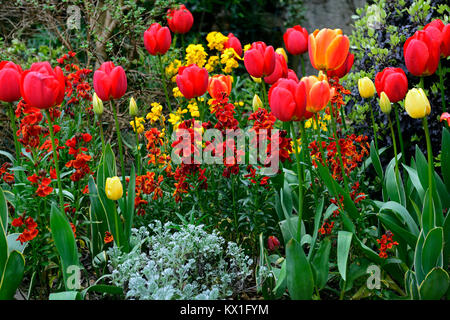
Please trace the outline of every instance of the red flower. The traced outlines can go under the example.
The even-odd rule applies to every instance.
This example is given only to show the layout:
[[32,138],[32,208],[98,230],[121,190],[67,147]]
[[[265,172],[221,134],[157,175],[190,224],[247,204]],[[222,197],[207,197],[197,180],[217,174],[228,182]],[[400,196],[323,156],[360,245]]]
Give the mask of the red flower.
[[304,82],[296,82],[295,80],[283,79],[279,79],[270,89],[268,95],[270,108],[273,115],[282,121],[299,121],[308,119],[313,115],[306,110],[307,97],[306,96],[306,87]]
[[177,9],[169,9],[167,13],[167,20],[170,30],[175,33],[180,34],[184,34],[188,32],[191,28],[193,24],[194,20],[192,15],[190,11],[183,4]]
[[152,55],[164,55],[169,49],[171,45],[171,41],[172,41],[170,32],[169,28],[165,27],[161,27],[160,23],[153,23],[144,33],[144,44],[147,51]]
[[125,93],[127,89],[127,80],[125,72],[121,66],[115,66],[113,62],[104,62],[101,66],[97,71],[95,71],[93,80],[94,84],[94,89],[96,93],[101,100],[106,101],[113,99],[118,99],[122,97]]
[[274,251],[278,249],[280,246],[280,241],[274,236],[269,236],[268,239],[268,248],[270,251]]
[[13,220],[12,225],[13,226],[18,228],[23,227],[24,229],[22,233],[20,234],[16,240],[21,242],[21,244],[32,240],[36,237],[38,233],[37,224],[33,219],[34,218],[29,217],[25,219],[25,213],[24,215],[20,217]]
[[271,85],[281,78],[287,78],[288,76],[288,67],[285,59],[283,55],[276,53],[275,54],[276,58],[276,62],[274,71],[269,75],[264,78],[265,82]]
[[295,55],[300,55],[308,51],[308,31],[304,28],[299,25],[287,29],[283,36],[284,43],[287,50],[290,54]]
[[246,51],[244,55],[244,64],[248,73],[252,76],[256,78],[260,78],[272,74],[275,68],[276,64],[276,58],[274,49],[272,46],[268,46],[263,42],[254,42],[249,50]]
[[53,188],[48,185],[50,185],[52,181],[51,179],[46,177],[46,172],[44,171],[40,171],[39,176],[35,174],[26,178],[30,181],[32,185],[38,185],[38,187],[36,191],[37,196],[41,197],[45,197],[52,193],[53,189]]
[[114,241],[114,239],[112,235],[109,231],[107,231],[105,232],[104,243],[106,244]]
[[242,57],[242,51],[243,53],[242,46],[240,40],[236,37],[235,37],[233,33],[229,33],[227,37],[228,37],[228,40],[225,42],[224,47],[225,48],[233,48],[238,56]]
[[341,78],[345,76],[351,69],[353,65],[354,61],[354,54],[353,54],[349,52],[345,61],[338,69],[332,70],[327,71],[328,78],[329,77],[336,77]]
[[408,81],[405,72],[400,68],[387,67],[382,71],[376,74],[375,81],[375,86],[378,94],[380,97],[381,92],[385,92],[391,102],[394,103],[404,99],[408,90]]
[[441,115],[440,119],[441,123],[444,119],[445,120],[447,121],[449,126],[450,126],[450,113],[446,112],[445,112]]
[[196,64],[192,64],[186,67],[180,67],[176,80],[177,85],[180,91],[187,100],[198,97],[203,95],[207,91],[208,85],[208,81],[209,77],[208,72],[205,68],[199,68]]
[[11,102],[19,100],[21,96],[20,87],[20,81],[22,72],[23,72],[21,67],[9,61],[2,61],[0,64],[0,101]]
[[393,236],[394,236],[392,232],[390,231],[386,231],[386,233],[379,239],[377,239],[378,244],[380,244],[379,252],[379,256],[382,258],[388,258],[388,255],[387,250],[389,250],[393,248],[393,246],[395,246],[399,244],[398,242],[392,240]]
[[441,56],[445,58],[449,56],[450,54],[450,26],[449,24],[445,25],[444,24],[440,19],[436,19],[431,22],[425,26],[423,30],[428,31],[435,39],[440,40],[441,40],[440,51]]
[[42,109],[48,109],[54,106],[61,104],[64,98],[65,86],[64,76],[60,66],[56,66],[53,70],[49,62],[40,62],[38,63],[33,63],[30,69],[23,72],[21,77],[20,86],[21,95],[27,104],[35,108]]
[[438,35],[433,31],[438,30],[431,26],[428,30],[418,30],[414,35],[407,39],[403,47],[405,63],[407,68],[412,75],[417,76],[428,76],[434,74],[438,66],[440,58],[440,48],[443,37]]

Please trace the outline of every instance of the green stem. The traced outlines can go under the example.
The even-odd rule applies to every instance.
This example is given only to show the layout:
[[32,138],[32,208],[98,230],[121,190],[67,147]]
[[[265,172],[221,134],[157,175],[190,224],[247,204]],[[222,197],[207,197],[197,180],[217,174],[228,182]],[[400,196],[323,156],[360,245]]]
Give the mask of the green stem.
[[160,68],[160,73],[161,71],[164,92],[168,108],[169,108],[170,113],[172,113],[172,109],[168,93],[167,88],[167,81],[165,72],[162,61],[161,55],[158,55],[158,59]]
[[441,93],[442,107],[442,112],[446,112],[446,108],[445,89],[444,83],[445,73],[444,69],[442,67],[442,58],[440,62],[439,61],[439,66],[438,73],[439,71],[439,76],[440,82],[439,80]]
[[102,145],[102,155],[105,151],[105,143],[103,130],[103,126],[101,118],[101,116],[98,117],[98,122],[100,129],[100,133]]
[[374,135],[374,139],[375,147],[378,154],[378,148],[377,133],[375,120],[374,116],[373,107],[370,101],[369,102],[370,110],[371,114],[372,126]]
[[347,132],[346,117],[345,113],[345,109],[343,105],[342,105],[340,109],[342,121],[343,126],[345,131]]
[[402,133],[399,120],[397,104],[395,103],[393,103],[394,107],[395,117],[396,122],[397,130],[399,137],[400,147],[402,155],[401,160],[401,161],[405,163],[404,158],[405,160],[405,156],[404,147]]
[[17,130],[15,116],[13,108],[12,103],[10,103],[8,109],[8,113],[10,120],[11,124],[11,128],[14,139],[15,148],[16,154],[16,162],[20,164],[21,163],[20,154],[21,154],[20,149],[20,145],[17,138]]
[[348,185],[348,181],[346,173],[344,169],[343,161],[342,156],[341,150],[339,142],[339,138],[337,134],[336,121],[336,120],[334,116],[334,111],[332,110],[332,106],[330,103],[329,108],[330,106],[330,112],[332,123],[333,130],[335,142],[336,144],[336,148],[338,152],[338,162],[339,162],[344,183],[344,187],[347,193],[349,193]]
[[140,162],[141,162],[140,158],[139,141],[139,135],[137,127],[136,116],[134,116],[134,124],[136,143],[136,153],[137,151],[136,157],[137,167],[136,165],[137,170],[137,174],[139,177],[140,173]]
[[[298,207],[298,223],[301,224],[303,209],[303,169],[300,157],[299,148],[297,133],[294,126],[294,122],[290,122],[291,127],[291,131],[293,136],[294,142],[296,161],[298,179],[299,187],[299,193],[298,200],[299,198]],[[300,138],[301,140],[301,136],[300,134]]]
[[302,73],[302,77],[305,77],[306,74],[305,69],[305,65],[304,58],[303,54],[301,55],[300,56],[301,67]]
[[398,154],[396,140],[395,133],[393,127],[392,121],[389,113],[388,115],[389,126],[390,128],[391,134],[394,151],[395,167],[395,173],[397,182],[398,184],[399,173],[398,158]]
[[57,156],[57,150],[54,137],[53,124],[50,114],[48,110],[45,110],[49,125],[49,129],[52,146],[54,163],[57,176],[57,181],[59,198],[60,206],[60,210],[64,210],[64,205],[63,194],[62,185],[60,177],[60,173]]
[[117,209],[115,203],[114,205],[114,222],[116,231],[115,233],[114,240],[119,248],[120,248],[120,232],[119,227],[118,214]]
[[262,89],[262,93],[265,105],[266,105],[266,108],[270,108],[269,105],[267,93],[266,86],[264,79],[264,77],[261,78]]
[[430,226],[434,225],[434,221],[433,198],[434,179],[433,174],[434,170],[433,159],[433,154],[431,144],[430,135],[429,133],[427,117],[423,117],[423,125],[425,133],[427,146],[428,169],[428,173],[429,195],[429,203],[430,201],[429,210],[430,210],[429,219],[430,219],[429,224]]
[[[122,182],[124,188],[126,189],[125,171],[124,158],[123,150],[121,133],[120,132],[120,128],[118,120],[116,107],[114,101],[115,100],[110,100],[111,106],[113,110],[115,122],[117,137],[119,148],[119,154],[121,166],[121,170]],[[126,193],[125,191],[124,198],[126,204]]]

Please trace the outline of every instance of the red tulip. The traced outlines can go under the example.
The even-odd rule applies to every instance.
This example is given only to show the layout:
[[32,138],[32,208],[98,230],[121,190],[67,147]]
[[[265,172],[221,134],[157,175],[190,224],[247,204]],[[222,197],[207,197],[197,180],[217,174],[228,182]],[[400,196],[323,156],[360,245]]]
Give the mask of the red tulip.
[[342,66],[335,70],[331,70],[327,72],[327,76],[331,78],[337,76],[335,77],[341,78],[345,76],[351,69],[353,65],[354,61],[354,54],[353,54],[349,52],[345,61],[342,65]]
[[184,34],[188,32],[191,28],[193,24],[194,20],[192,15],[190,11],[184,5],[180,5],[179,9],[169,9],[167,13],[167,19],[169,27],[171,31],[177,34]]
[[285,59],[283,55],[276,53],[275,52],[276,59],[276,63],[274,71],[271,74],[264,78],[265,82],[271,85],[275,83],[278,79],[283,78],[287,78],[288,76],[288,67]]
[[244,64],[247,70],[250,75],[256,78],[260,78],[272,74],[275,68],[276,64],[276,58],[274,49],[272,46],[268,46],[263,42],[254,42],[249,50],[246,51],[244,55]]
[[231,76],[227,75],[214,75],[213,77],[209,78],[208,85],[208,91],[210,95],[212,98],[217,100],[222,98],[225,96],[229,96],[231,92],[233,80]]
[[385,69],[381,72],[377,73],[375,79],[375,86],[378,94],[380,97],[381,92],[385,92],[391,102],[394,103],[404,99],[408,90],[408,81],[405,72],[400,68],[394,68],[390,67]]
[[299,82],[298,76],[297,75],[292,69],[288,69],[288,74],[287,78],[289,79],[296,80],[294,81]]
[[300,55],[308,51],[308,33],[306,29],[298,25],[287,29],[283,36],[285,46],[288,52],[293,55]]
[[190,99],[201,96],[207,91],[208,87],[209,76],[207,70],[199,67],[195,64],[192,64],[186,67],[180,67],[176,78],[176,82],[178,87],[180,91],[186,99]]
[[228,39],[225,43],[224,46],[226,49],[229,48],[233,48],[238,56],[242,57],[242,47],[241,43],[239,39],[232,34],[234,33],[229,33],[227,37],[228,37]]
[[440,57],[440,47],[441,43],[440,38],[436,35],[434,27],[430,27],[428,31],[424,30],[417,31],[413,36],[407,39],[403,47],[404,51],[405,64],[410,73],[415,76],[428,76],[434,74],[438,66]]
[[94,75],[93,80],[94,89],[98,97],[103,101],[107,101],[113,99],[118,99],[122,97],[125,93],[127,89],[127,80],[125,72],[121,66],[115,66],[113,62],[104,62],[99,69],[95,71]]
[[38,63],[33,63],[30,69],[23,72],[20,81],[20,88],[21,94],[26,103],[33,107],[41,109],[47,109],[62,103],[65,93],[65,81],[63,73],[60,67],[56,66],[53,70],[49,62],[40,62]]
[[440,49],[440,53],[442,57],[448,57],[450,54],[450,25],[444,25],[444,24],[440,19],[436,19],[431,22],[425,26],[423,30],[428,31],[436,40],[441,41]]
[[277,250],[280,246],[280,241],[274,236],[269,236],[268,239],[268,249],[272,251]]
[[9,102],[17,101],[21,98],[20,87],[20,83],[21,75],[23,71],[21,67],[12,62],[8,61],[2,61],[0,64],[0,101]]
[[278,119],[285,122],[290,121],[299,121],[307,119],[311,117],[312,113],[306,111],[306,106],[307,100],[305,83],[289,79],[285,79],[281,78],[270,89],[268,95],[270,108],[273,115]]
[[169,49],[171,45],[171,34],[169,28],[165,27],[161,27],[160,23],[153,23],[144,33],[144,45],[148,52],[152,55],[164,55]]

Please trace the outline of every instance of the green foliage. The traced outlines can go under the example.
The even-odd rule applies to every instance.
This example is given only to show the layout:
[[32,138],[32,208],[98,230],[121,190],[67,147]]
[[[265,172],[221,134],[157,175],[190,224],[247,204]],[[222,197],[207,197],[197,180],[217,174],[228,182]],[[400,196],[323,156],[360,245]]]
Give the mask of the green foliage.
[[132,249],[128,254],[116,247],[109,249],[110,265],[113,271],[111,275],[113,284],[124,288],[126,298],[142,300],[222,299],[238,293],[245,288],[245,282],[251,271],[250,267],[252,262],[235,243],[227,242],[215,232],[210,234],[203,230],[203,226],[188,225],[177,227],[176,230],[169,224],[162,225],[158,220],[147,228],[133,229],[131,240]]

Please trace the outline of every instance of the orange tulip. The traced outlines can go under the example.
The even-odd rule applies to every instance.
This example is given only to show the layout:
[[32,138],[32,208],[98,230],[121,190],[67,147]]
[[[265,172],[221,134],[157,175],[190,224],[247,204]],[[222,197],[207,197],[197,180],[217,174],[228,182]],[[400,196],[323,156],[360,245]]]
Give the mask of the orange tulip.
[[335,90],[334,88],[330,87],[326,76],[321,72],[320,72],[318,77],[314,76],[304,77],[300,80],[305,84],[307,100],[306,110],[312,113],[316,113],[320,111],[325,108],[332,97],[334,96]]
[[224,98],[224,96],[229,96],[231,92],[233,79],[231,76],[227,75],[213,75],[215,76],[209,78],[208,89],[208,91],[211,97],[217,100],[220,99]]
[[318,70],[329,71],[336,70],[343,65],[347,57],[349,49],[349,38],[343,34],[341,29],[329,29],[325,28],[320,30],[316,29],[313,33],[309,35],[309,45],[308,47],[310,60],[313,67]]

